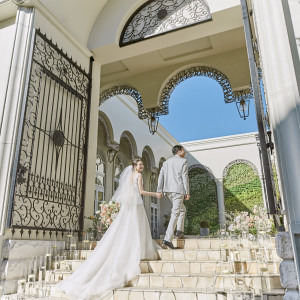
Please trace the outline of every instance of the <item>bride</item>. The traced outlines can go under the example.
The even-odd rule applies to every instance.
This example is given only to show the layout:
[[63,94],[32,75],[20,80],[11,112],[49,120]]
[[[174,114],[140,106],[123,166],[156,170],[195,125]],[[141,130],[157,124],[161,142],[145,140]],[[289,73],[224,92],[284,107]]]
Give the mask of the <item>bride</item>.
[[106,296],[111,290],[123,287],[130,280],[141,272],[139,265],[141,259],[146,259],[150,260],[157,259],[157,250],[159,247],[152,239],[148,221],[145,211],[141,195],[160,197],[160,193],[148,192],[143,190],[143,181],[141,173],[144,167],[143,163],[139,158],[133,161],[132,165],[125,168],[120,177],[119,186],[112,198],[113,201],[120,203],[120,210],[117,216],[89,258],[68,278],[58,283],[55,287],[56,290],[64,292],[66,296],[73,300],[83,300],[100,299]]

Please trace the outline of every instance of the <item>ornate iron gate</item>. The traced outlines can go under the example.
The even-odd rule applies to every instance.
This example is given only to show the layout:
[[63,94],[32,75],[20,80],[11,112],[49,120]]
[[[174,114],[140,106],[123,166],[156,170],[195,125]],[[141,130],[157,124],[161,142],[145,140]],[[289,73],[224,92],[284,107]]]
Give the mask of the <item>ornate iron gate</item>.
[[38,30],[36,29],[33,48],[30,74],[28,80],[27,92],[23,120],[20,125],[19,140],[19,148],[16,153],[15,168],[11,197],[10,212],[8,223],[8,227],[33,230],[54,231],[81,231],[83,224],[83,215],[85,180],[86,155],[91,87],[92,60],[91,60],[89,73],[87,73],[56,45]]

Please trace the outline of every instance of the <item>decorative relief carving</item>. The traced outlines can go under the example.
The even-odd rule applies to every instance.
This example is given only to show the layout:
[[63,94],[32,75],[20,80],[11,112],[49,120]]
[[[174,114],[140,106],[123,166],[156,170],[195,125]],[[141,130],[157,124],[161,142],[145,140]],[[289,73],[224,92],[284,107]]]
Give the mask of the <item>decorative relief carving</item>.
[[221,86],[223,90],[224,96],[224,101],[227,103],[237,102],[238,103],[242,100],[248,101],[253,98],[252,88],[244,89],[246,90],[233,91],[230,83],[228,78],[223,73],[218,70],[214,68],[203,66],[194,66],[179,72],[170,79],[165,86],[162,91],[160,96],[159,107],[151,108],[151,112],[144,108],[141,95],[137,90],[131,87],[125,86],[116,86],[106,90],[100,94],[100,105],[108,99],[116,95],[128,95],[135,99],[137,103],[138,107],[138,115],[140,119],[148,119],[152,116],[156,116],[167,115],[169,112],[169,103],[170,97],[175,88],[182,82],[186,80],[195,76],[202,76],[210,78],[216,80]]
[[207,4],[202,0],[152,0],[147,2],[136,11],[129,19],[122,32],[120,39],[120,46],[124,46],[175,30],[211,20],[211,16]]
[[115,86],[104,91],[100,94],[100,98],[99,105],[103,104],[106,100],[114,96],[119,95],[126,95],[130,96],[134,99],[136,100],[138,107],[138,115],[140,119],[146,119],[150,117],[150,115],[147,111],[143,106],[142,98],[139,92],[135,89],[131,87],[127,86]]
[[157,109],[156,114],[157,116],[162,115],[167,115],[169,112],[169,100],[172,93],[177,86],[182,82],[189,78],[196,76],[202,76],[211,78],[217,81],[221,86],[223,90],[224,94],[224,99],[226,103],[230,103],[240,101],[243,96],[243,99],[248,99],[252,98],[252,90],[250,89],[243,90],[241,91],[233,92],[231,85],[227,77],[221,72],[214,68],[203,66],[194,66],[179,72],[169,80],[162,91],[160,98],[160,109]]

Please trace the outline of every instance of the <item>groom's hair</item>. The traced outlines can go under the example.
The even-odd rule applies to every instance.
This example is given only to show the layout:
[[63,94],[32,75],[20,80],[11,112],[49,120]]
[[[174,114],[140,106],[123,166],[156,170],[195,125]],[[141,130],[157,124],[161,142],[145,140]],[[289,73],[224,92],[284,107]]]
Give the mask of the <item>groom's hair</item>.
[[173,156],[174,154],[175,156],[178,152],[179,151],[183,149],[183,146],[179,145],[175,145],[172,149]]

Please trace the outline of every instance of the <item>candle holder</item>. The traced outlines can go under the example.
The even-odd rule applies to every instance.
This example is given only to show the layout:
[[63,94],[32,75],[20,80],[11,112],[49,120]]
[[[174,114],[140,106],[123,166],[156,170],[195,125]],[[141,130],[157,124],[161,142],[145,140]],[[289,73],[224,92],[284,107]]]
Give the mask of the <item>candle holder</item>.
[[65,248],[66,250],[70,250],[71,240],[73,237],[73,232],[68,232],[65,239]]
[[51,270],[52,266],[52,255],[51,253],[47,253],[45,256],[45,266],[46,270]]
[[17,288],[17,295],[24,295],[26,290],[26,279],[20,279],[19,281],[18,279]]

